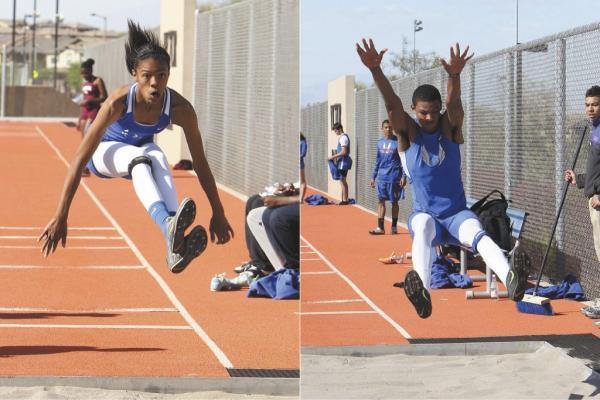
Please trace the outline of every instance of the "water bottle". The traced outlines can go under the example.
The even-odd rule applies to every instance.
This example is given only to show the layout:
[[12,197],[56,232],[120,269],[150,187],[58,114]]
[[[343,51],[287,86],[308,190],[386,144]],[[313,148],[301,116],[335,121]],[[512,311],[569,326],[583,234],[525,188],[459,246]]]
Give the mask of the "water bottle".
[[497,282],[495,274],[492,274],[492,276],[490,286],[490,298],[496,300],[498,300],[499,299],[497,287]]

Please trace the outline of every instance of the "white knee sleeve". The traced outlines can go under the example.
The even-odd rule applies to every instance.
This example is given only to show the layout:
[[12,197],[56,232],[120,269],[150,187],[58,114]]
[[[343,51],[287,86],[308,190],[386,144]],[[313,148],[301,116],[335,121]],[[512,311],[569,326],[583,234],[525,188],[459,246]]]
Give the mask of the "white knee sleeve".
[[432,244],[435,234],[435,221],[429,214],[421,213],[414,216],[411,221],[411,227],[414,234],[412,246],[412,256],[413,268],[419,275],[425,287],[429,292],[431,283],[431,270],[435,255],[435,250]]
[[170,166],[165,155],[158,145],[154,143],[150,143],[143,146],[146,151],[146,155],[152,159],[152,174],[159,192],[169,211],[177,211],[179,203],[171,171]]

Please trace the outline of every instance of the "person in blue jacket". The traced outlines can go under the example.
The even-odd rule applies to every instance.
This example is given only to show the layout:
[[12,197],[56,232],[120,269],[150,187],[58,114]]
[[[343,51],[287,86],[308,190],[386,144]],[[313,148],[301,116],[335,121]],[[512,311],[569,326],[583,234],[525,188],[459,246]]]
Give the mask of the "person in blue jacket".
[[[205,156],[196,113],[189,101],[167,86],[170,69],[170,56],[152,32],[143,29],[129,19],[128,41],[125,46],[126,65],[135,83],[115,89],[102,105],[94,122],[76,152],[67,174],[57,209],[53,217],[44,229],[38,240],[42,242],[42,253],[47,256],[55,251],[59,243],[65,248],[67,237],[67,221],[71,204],[86,166],[100,178],[131,178],[136,195],[165,238],[167,246],[166,264],[173,273],[181,272],[194,258],[199,256],[207,245],[207,234],[204,228],[198,224],[185,236],[185,230],[193,223],[196,213],[196,205],[190,197],[179,203],[173,180],[165,154],[154,142],[154,136],[171,124],[182,126],[193,161],[193,168],[212,208],[212,216],[209,227],[211,240],[217,239],[217,244],[227,243],[233,235],[233,231],[226,217],[217,189],[215,181]],[[121,207],[132,207],[121,203]]]
[[442,65],[448,76],[447,85],[446,109],[442,113],[442,101],[440,91],[432,85],[421,85],[413,92],[411,108],[415,115],[414,119],[405,111],[402,102],[381,69],[381,62],[387,48],[378,53],[372,40],[362,39],[362,46],[356,43],[356,50],[363,64],[369,69],[382,96],[398,142],[403,169],[411,184],[413,212],[407,222],[413,239],[412,248],[413,269],[406,274],[404,287],[406,295],[421,318],[430,317],[432,310],[430,292],[431,274],[436,246],[448,242],[453,238],[477,251],[486,263],[507,287],[509,298],[515,301],[522,300],[527,283],[527,273],[514,263],[509,264],[503,252],[482,227],[477,215],[467,208],[461,173],[461,161],[460,146],[464,141],[462,130],[464,115],[461,99],[460,75],[471,55],[467,57],[468,49],[461,53],[459,45],[451,47],[448,61],[441,59]]
[[388,201],[392,204],[392,219],[391,234],[397,234],[397,223],[399,211],[398,201],[404,198],[404,187],[406,183],[406,178],[403,174],[401,162],[398,150],[398,142],[394,135],[390,122],[387,119],[382,122],[381,129],[383,133],[383,138],[379,139],[377,146],[377,154],[370,184],[372,188],[377,187],[378,201],[378,227],[368,232],[373,235],[381,235],[385,234],[384,221],[386,209],[385,202]]

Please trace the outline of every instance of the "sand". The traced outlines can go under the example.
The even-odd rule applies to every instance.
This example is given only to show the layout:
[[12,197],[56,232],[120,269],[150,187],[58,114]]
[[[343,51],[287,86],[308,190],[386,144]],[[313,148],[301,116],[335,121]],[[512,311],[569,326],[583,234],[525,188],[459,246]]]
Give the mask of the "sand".
[[570,357],[560,350],[549,346],[544,346],[534,352],[517,354],[463,356],[403,355],[388,355],[369,357],[302,355],[301,396],[302,400],[313,399],[538,399],[561,399],[600,398],[600,375],[592,371],[579,360]]

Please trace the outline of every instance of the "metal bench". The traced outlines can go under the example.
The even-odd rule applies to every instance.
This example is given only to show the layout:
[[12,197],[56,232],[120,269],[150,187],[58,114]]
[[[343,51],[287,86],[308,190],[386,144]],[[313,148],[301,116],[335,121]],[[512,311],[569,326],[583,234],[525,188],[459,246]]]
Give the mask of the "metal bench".
[[[515,243],[511,251],[506,254],[510,256],[519,245],[519,241],[521,237],[528,213],[517,208],[509,207],[507,210],[507,214],[511,222],[511,236],[515,239]],[[466,299],[479,298],[491,298],[490,290],[492,278],[492,271],[486,264],[486,271],[485,275],[472,276],[473,281],[486,281],[486,290],[476,292],[472,290],[466,291]],[[461,262],[460,274],[467,274],[468,253],[476,254],[473,249],[467,246],[459,245],[460,249],[460,264]],[[467,207],[471,207],[477,200],[469,197],[467,197]],[[508,297],[507,291],[498,291],[498,297]]]

